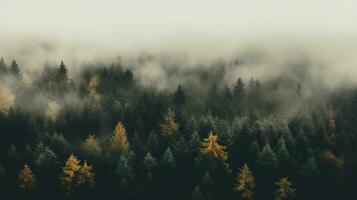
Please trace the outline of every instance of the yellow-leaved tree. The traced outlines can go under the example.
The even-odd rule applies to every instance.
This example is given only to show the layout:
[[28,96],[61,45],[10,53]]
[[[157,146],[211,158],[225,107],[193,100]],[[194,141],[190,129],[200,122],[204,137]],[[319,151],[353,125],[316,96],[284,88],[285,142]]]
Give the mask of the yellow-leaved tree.
[[30,168],[27,164],[25,164],[23,169],[19,172],[18,177],[18,184],[19,188],[23,191],[27,191],[32,190],[36,188],[36,178],[33,174]]
[[66,191],[67,194],[70,194],[72,190],[72,188],[77,178],[78,172],[81,168],[80,162],[73,154],[71,155],[70,155],[66,162],[64,167],[62,168],[62,172],[60,175],[60,182],[62,186]]
[[116,151],[121,151],[119,152],[127,151],[129,148],[129,143],[127,137],[126,129],[125,128],[121,122],[118,122],[113,132],[113,134],[111,138],[110,146],[111,150]]
[[60,182],[62,186],[66,191],[67,194],[70,194],[72,192],[73,186],[85,186],[94,187],[95,181],[95,176],[93,172],[92,171],[93,166],[87,165],[87,164],[86,160],[83,165],[84,166],[81,166],[80,161],[73,155],[74,154],[70,155],[66,162],[64,167],[62,168],[62,172],[60,175]]
[[165,113],[162,123],[160,124],[161,128],[161,131],[164,136],[168,136],[172,135],[177,131],[179,127],[175,120],[175,116],[171,109],[167,109],[169,110]]
[[87,165],[87,164],[86,160],[79,170],[78,173],[78,177],[77,186],[85,186],[94,187],[95,183],[95,179],[94,174],[92,171],[92,166]]
[[219,144],[217,140],[218,138],[218,136],[216,135],[211,131],[209,134],[208,138],[204,139],[204,140],[202,143],[201,153],[204,155],[212,155],[216,158],[221,159],[219,160],[226,161],[228,158],[228,153],[225,151],[226,147]]
[[92,158],[96,158],[100,155],[102,151],[99,143],[97,139],[93,135],[89,135],[81,144],[80,146],[81,150],[86,157]]
[[253,195],[253,190],[256,186],[255,180],[254,177],[247,164],[244,164],[237,175],[236,180],[237,182],[234,187],[233,190],[241,193],[243,199],[252,199]]
[[296,189],[294,189],[292,183],[287,179],[289,178],[285,177],[280,179],[275,183],[278,187],[275,194],[275,200],[290,200],[294,198],[295,198],[295,193]]

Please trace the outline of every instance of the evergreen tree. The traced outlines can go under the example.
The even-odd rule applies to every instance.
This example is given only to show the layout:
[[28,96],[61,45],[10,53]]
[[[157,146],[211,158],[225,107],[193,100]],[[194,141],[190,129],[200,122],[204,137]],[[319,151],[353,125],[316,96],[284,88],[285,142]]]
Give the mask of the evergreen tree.
[[164,153],[161,160],[162,166],[164,171],[171,172],[173,172],[176,166],[176,163],[175,158],[169,146]]
[[157,163],[156,159],[152,156],[150,152],[148,152],[144,158],[143,165],[146,171],[147,170],[148,172],[152,172],[156,167],[158,163]]
[[197,131],[194,131],[192,135],[191,134],[191,138],[188,143],[189,151],[190,152],[194,154],[200,150],[201,141],[199,140],[201,140],[199,135]]
[[185,104],[186,100],[186,96],[185,92],[180,84],[179,84],[173,96],[173,103],[176,107],[180,108],[181,107]]
[[64,156],[68,155],[71,149],[71,147],[69,143],[64,137],[62,134],[58,134],[56,133],[52,136],[51,141],[51,149],[58,155]]
[[35,162],[36,166],[37,166],[42,169],[41,170],[45,171],[52,170],[54,169],[57,163],[57,156],[50,148],[45,146],[41,143],[40,142],[38,146],[36,149],[36,154],[35,152],[36,157]]
[[275,194],[275,200],[291,200],[295,198],[295,191],[296,191],[293,187],[291,182],[289,181],[287,177],[285,177],[280,179],[275,183],[278,187]]
[[10,65],[10,70],[9,70],[12,76],[15,76],[13,77],[21,79],[22,77],[21,69],[19,67],[16,61],[14,60],[13,60]]
[[22,161],[22,157],[21,156],[18,152],[15,145],[11,145],[7,153],[8,162],[9,162],[10,169],[15,169],[15,170],[19,168],[20,168],[20,162]]
[[0,76],[6,74],[8,72],[8,68],[2,56],[0,59]]
[[23,169],[19,172],[18,177],[18,185],[20,189],[24,192],[35,189],[36,187],[36,178],[33,174],[30,168],[27,164],[25,164]]
[[243,199],[252,199],[253,197],[253,191],[256,186],[255,180],[254,177],[247,164],[244,164],[240,171],[237,175],[236,179],[237,183],[235,185],[233,189],[235,191],[240,192]]
[[122,186],[126,186],[131,182],[134,177],[134,172],[127,156],[127,155],[124,154],[120,156],[120,157],[116,167],[115,173]]
[[269,144],[266,144],[262,150],[258,155],[256,162],[256,163],[260,170],[268,173],[274,173],[278,166],[278,159],[275,153],[271,148]]
[[190,200],[204,200],[204,198],[200,188],[200,186],[196,186],[193,191],[191,195],[191,196]]
[[32,163],[34,161],[35,157],[35,152],[34,152],[29,144],[28,143],[25,147],[24,153],[24,157],[27,162],[31,162]]
[[233,92],[234,97],[239,100],[241,100],[244,95],[245,91],[244,85],[245,87],[245,85],[241,78],[238,78],[238,79],[234,85]]
[[58,69],[57,70],[57,81],[59,81],[59,84],[66,84],[68,83],[67,70],[66,66],[63,61],[64,60],[62,60]]

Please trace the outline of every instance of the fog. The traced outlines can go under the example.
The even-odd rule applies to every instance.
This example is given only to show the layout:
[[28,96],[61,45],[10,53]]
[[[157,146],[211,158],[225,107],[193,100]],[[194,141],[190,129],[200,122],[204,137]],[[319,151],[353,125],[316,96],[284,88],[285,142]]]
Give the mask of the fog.
[[155,86],[161,89],[174,87],[185,79],[195,79],[188,76],[188,71],[200,68],[214,68],[220,64],[226,65],[224,79],[231,84],[240,76],[247,81],[251,78],[268,80],[285,74],[297,79],[308,78],[311,83],[321,83],[328,88],[336,88],[341,84],[353,86],[356,82],[356,53],[357,14],[354,9],[357,5],[355,1],[328,2],[324,1],[304,1],[292,2],[277,0],[267,2],[255,1],[169,1],[157,0],[148,2],[138,1],[118,1],[108,0],[100,1],[68,0],[56,1],[34,0],[29,1],[13,0],[0,0],[0,54],[8,62],[15,58],[24,72],[26,80],[31,83],[31,77],[47,63],[57,65],[63,59],[68,66],[71,78],[75,78],[79,69],[89,63],[123,63],[134,70],[136,78],[140,79],[142,84]]

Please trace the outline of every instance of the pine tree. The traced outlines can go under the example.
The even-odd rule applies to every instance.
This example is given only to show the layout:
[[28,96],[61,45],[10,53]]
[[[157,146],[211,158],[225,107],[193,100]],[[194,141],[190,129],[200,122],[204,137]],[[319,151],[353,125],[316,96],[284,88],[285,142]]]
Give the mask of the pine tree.
[[202,200],[204,199],[203,195],[199,186],[196,186],[193,191],[191,195],[191,198],[189,199],[194,200]]
[[179,127],[175,120],[175,116],[171,109],[168,109],[167,113],[164,116],[164,118],[161,124],[160,123],[162,134],[165,136],[169,136],[173,135],[177,131]]
[[278,141],[277,148],[276,153],[277,151],[277,155],[279,162],[280,163],[285,166],[286,166],[286,163],[287,165],[290,159],[290,154],[286,147],[285,142],[283,138],[280,138]]
[[126,154],[124,154],[120,156],[120,157],[116,167],[115,173],[120,182],[122,186],[127,186],[129,183],[134,177],[134,173],[129,161],[129,160]]
[[66,191],[67,194],[69,194],[72,192],[72,188],[74,185],[76,181],[78,174],[78,172],[81,168],[80,162],[73,154],[71,155],[70,155],[66,162],[64,167],[62,168],[62,172],[60,175],[60,182],[62,186]]
[[275,153],[271,148],[269,144],[267,144],[267,146],[266,144],[260,153],[259,153],[257,158],[256,163],[259,168],[265,172],[270,172],[268,173],[274,172],[278,166],[278,159]]
[[59,134],[55,133],[51,138],[51,148],[56,154],[60,156],[63,155],[68,155],[69,151],[70,153],[71,148],[70,144],[67,141],[62,134]]
[[89,165],[88,166],[86,161],[84,161],[84,163],[80,168],[78,171],[78,179],[76,185],[79,186],[87,186],[93,188],[95,184],[95,176],[92,170],[93,167]]
[[68,79],[67,74],[67,70],[66,66],[63,61],[64,60],[62,60],[60,65],[58,69],[57,70],[57,80],[61,82],[62,83],[67,83]]
[[0,59],[0,76],[6,74],[8,72],[8,68],[2,56]]
[[32,190],[36,188],[36,178],[33,174],[30,168],[27,164],[25,164],[23,169],[19,172],[17,182],[18,180],[18,185],[21,190],[25,192],[26,191]]
[[253,191],[256,186],[255,180],[254,177],[247,164],[244,164],[240,171],[237,175],[236,180],[237,182],[234,187],[233,190],[241,193],[243,199],[252,199],[253,195]]
[[10,65],[10,73],[16,78],[22,78],[22,74],[20,69],[16,61],[14,60],[13,60]]
[[118,122],[113,132],[113,134],[111,138],[110,148],[114,151],[124,152],[128,151],[129,147],[129,143],[127,137],[126,129],[125,128],[121,122]]
[[43,171],[52,170],[55,168],[57,161],[57,156],[49,147],[45,146],[40,142],[37,148],[36,149],[36,153],[35,165],[42,169]]
[[234,97],[238,99],[238,100],[242,100],[241,99],[243,96],[245,91],[244,86],[245,88],[245,85],[241,78],[238,78],[238,79],[234,85],[233,92]]
[[174,168],[175,170],[176,164],[175,158],[170,148],[169,146],[164,153],[161,160],[162,166],[165,171],[169,172],[173,172]]
[[155,169],[156,165],[157,167],[157,162],[155,158],[152,156],[150,152],[148,152],[144,158],[143,164],[145,169],[150,172]]
[[35,158],[35,152],[34,152],[29,144],[28,143],[25,147],[24,154],[25,161],[26,160],[29,162],[33,162]]
[[185,104],[186,100],[186,95],[181,85],[179,84],[173,96],[173,104],[178,107],[182,107]]
[[99,143],[95,137],[94,135],[90,135],[80,144],[81,151],[86,158],[94,159],[99,157],[100,156],[102,151]]
[[292,183],[287,179],[289,178],[285,177],[280,179],[275,183],[278,187],[275,194],[275,200],[291,200],[295,198],[295,193],[296,189],[293,188]]
[[201,140],[200,142],[200,137],[197,131],[194,131],[192,135],[191,134],[191,138],[188,143],[189,151],[190,152],[194,154],[200,150]]
[[18,152],[15,145],[12,144],[9,149],[7,153],[7,156],[10,167],[10,169],[16,169],[16,170],[20,168],[21,166],[22,158],[20,154]]
[[202,143],[201,153],[204,155],[211,155],[223,161],[226,161],[228,158],[228,153],[225,151],[226,147],[219,144],[218,145],[217,136],[212,132],[210,132],[208,138],[204,139],[204,140]]

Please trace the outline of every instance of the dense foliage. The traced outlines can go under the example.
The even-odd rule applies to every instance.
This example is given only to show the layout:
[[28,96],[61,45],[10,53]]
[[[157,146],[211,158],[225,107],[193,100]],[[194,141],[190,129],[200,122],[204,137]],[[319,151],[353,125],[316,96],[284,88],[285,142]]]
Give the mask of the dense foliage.
[[76,78],[69,78],[67,66],[63,62],[57,67],[46,67],[29,82],[18,63],[14,60],[8,65],[1,58],[0,63],[0,191],[1,199],[101,199],[106,198],[129,199],[190,199],[194,200],[213,199],[356,199],[357,167],[357,89],[348,88],[322,93],[320,87],[308,94],[309,83],[282,77],[271,80],[260,81],[252,79],[246,82],[237,76],[237,82],[231,86],[220,75],[225,66],[219,66],[194,71],[195,82],[183,82],[174,89],[158,89],[141,85],[130,67],[119,64],[84,67]]

